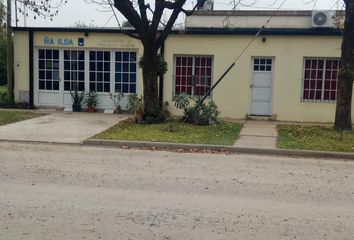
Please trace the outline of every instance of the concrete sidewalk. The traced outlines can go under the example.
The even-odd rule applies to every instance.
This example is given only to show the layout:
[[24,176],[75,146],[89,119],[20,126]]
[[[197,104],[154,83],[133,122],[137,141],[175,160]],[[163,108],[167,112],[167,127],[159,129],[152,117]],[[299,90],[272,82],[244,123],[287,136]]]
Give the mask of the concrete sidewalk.
[[314,151],[304,150],[280,149],[276,149],[276,122],[247,121],[241,133],[241,136],[234,146],[213,145],[201,144],[189,144],[158,142],[106,140],[94,139],[88,139],[127,118],[130,116],[127,115],[80,113],[66,113],[58,112],[49,115],[7,125],[0,127],[0,143],[5,142],[39,143],[44,144],[81,144],[93,146],[117,147],[127,149],[131,148],[136,149],[143,149],[184,152],[217,153],[255,154],[262,155],[268,155],[318,158],[336,160],[354,160],[354,153],[338,152]]
[[251,148],[272,149],[276,149],[277,132],[276,127],[276,122],[266,121],[253,121],[249,120],[246,121],[242,130],[241,129],[240,137],[234,145],[234,147],[245,148]]
[[72,113],[56,112],[48,115],[3,126],[0,126],[0,140],[17,141],[45,142],[54,143],[81,143],[88,138],[105,130],[123,120],[128,118],[128,115],[105,114],[101,113]]

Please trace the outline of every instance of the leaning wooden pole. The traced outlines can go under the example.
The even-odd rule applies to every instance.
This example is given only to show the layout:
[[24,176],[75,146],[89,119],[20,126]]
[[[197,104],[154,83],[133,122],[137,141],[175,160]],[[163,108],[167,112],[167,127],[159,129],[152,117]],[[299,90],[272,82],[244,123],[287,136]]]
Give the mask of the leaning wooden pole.
[[14,102],[14,80],[13,73],[14,53],[13,47],[12,30],[11,21],[12,9],[12,5],[11,0],[7,0],[7,76],[8,92],[9,100],[10,102]]
[[223,74],[218,80],[208,91],[204,96],[199,103],[200,106],[212,92],[215,88],[224,78],[228,73],[235,65],[237,63],[233,62]]

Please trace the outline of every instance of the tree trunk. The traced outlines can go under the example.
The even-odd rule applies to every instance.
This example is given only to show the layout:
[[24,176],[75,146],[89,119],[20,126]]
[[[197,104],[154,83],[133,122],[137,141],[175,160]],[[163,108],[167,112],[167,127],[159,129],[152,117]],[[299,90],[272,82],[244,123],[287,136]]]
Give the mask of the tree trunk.
[[336,110],[334,129],[342,131],[352,130],[351,110],[352,108],[352,97],[354,74],[354,0],[345,0],[346,8],[346,15],[344,27],[342,47],[341,66],[338,82],[338,88]]
[[150,44],[144,44],[143,67],[143,82],[144,104],[144,120],[149,123],[159,122],[161,117],[161,106],[159,102],[158,93],[158,57],[157,59],[158,53],[158,49],[154,47]]
[[8,94],[9,100],[12,104],[14,101],[14,88],[13,69],[14,58],[13,45],[12,36],[11,17],[11,0],[8,0],[7,3],[7,74]]

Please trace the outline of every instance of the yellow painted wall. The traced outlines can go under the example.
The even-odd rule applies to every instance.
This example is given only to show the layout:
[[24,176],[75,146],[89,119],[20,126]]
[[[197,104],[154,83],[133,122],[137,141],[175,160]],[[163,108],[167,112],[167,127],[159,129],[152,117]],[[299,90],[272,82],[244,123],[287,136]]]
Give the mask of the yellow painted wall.
[[15,101],[19,101],[19,91],[29,91],[29,34],[26,32],[15,32],[14,35],[14,85]]
[[[250,112],[251,92],[250,86],[252,78],[252,57],[274,57],[273,94],[273,114],[277,116],[278,120],[321,122],[334,122],[335,103],[321,103],[301,102],[303,67],[303,57],[340,57],[341,38],[336,36],[266,36],[266,42],[262,42],[261,37],[257,38],[246,52],[239,60],[236,65],[214,91],[213,97],[221,112],[221,117],[238,118],[243,119]],[[165,59],[168,64],[168,71],[165,76],[164,85],[164,100],[170,102],[170,111],[175,114],[181,114],[181,112],[175,109],[171,101],[173,93],[173,84],[174,54],[201,55],[213,55],[213,77],[215,82],[250,41],[251,36],[229,35],[171,35],[166,42],[165,49]],[[138,51],[138,58],[142,55],[142,46],[138,41],[123,34],[91,33],[87,36],[82,33],[56,33],[45,32],[34,34],[34,47],[96,49],[133,49]],[[15,32],[15,94],[18,98],[18,90],[28,90],[29,82],[28,74],[29,70],[28,63],[28,33],[22,32]],[[74,39],[74,46],[47,46],[43,43],[45,37],[53,38],[56,43],[58,38]],[[137,94],[141,94],[143,90],[141,68],[138,72]],[[77,47],[77,37],[85,37],[85,47]]]
[[[274,57],[273,88],[273,114],[276,115],[278,120],[320,122],[334,122],[335,103],[318,103],[302,102],[301,98],[304,57],[340,57],[341,38],[334,36],[266,36],[266,42],[262,42],[262,37],[257,38],[246,52],[239,60],[236,65],[215,90],[213,94],[213,99],[219,107],[222,117],[243,118],[250,112],[251,92],[250,86],[252,78],[252,57]],[[178,54],[205,55],[214,55],[213,77],[215,82],[245,47],[249,42],[252,36],[189,35],[173,35],[167,40],[165,54],[169,69],[165,77],[165,86],[164,91],[166,100],[171,100],[173,92],[173,55]],[[170,107],[170,110],[175,114],[180,114],[181,112]],[[169,105],[173,106],[173,102]]]

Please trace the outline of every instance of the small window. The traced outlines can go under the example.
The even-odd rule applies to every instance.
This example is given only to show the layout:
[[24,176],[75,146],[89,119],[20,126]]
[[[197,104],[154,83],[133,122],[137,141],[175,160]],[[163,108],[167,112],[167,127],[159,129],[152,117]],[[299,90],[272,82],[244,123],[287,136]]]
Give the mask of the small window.
[[270,58],[256,58],[254,59],[253,70],[256,71],[262,71],[271,72],[272,70],[272,59]]
[[302,99],[306,101],[335,101],[337,96],[338,73],[340,66],[340,59],[322,58],[305,58],[304,63],[303,84],[303,88]]
[[183,92],[189,95],[200,96],[204,96],[209,90],[211,86],[212,82],[212,56],[175,56],[175,95]]

